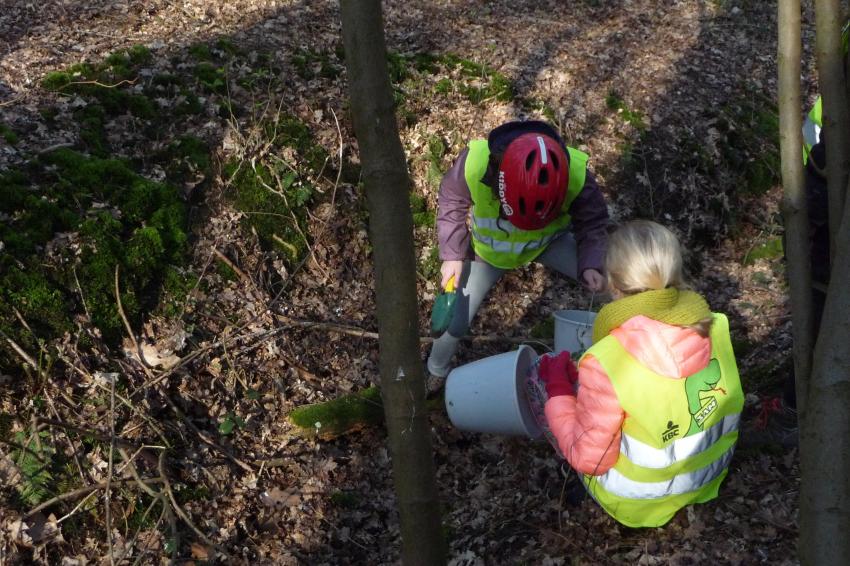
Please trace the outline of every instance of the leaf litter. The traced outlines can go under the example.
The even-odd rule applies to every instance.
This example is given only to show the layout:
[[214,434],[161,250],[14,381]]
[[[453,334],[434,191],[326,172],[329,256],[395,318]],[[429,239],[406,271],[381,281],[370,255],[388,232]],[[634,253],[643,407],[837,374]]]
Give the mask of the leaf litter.
[[[374,427],[327,442],[298,435],[285,417],[293,408],[366,388],[378,380],[378,343],[370,338],[291,324],[292,319],[376,330],[367,214],[356,174],[357,150],[349,119],[336,3],[263,0],[72,2],[11,0],[0,15],[0,34],[10,42],[0,62],[0,123],[9,127],[18,141],[0,145],[0,170],[10,169],[55,146],[79,144],[79,128],[72,115],[92,102],[39,88],[45,74],[142,44],[153,54],[141,78],[190,72],[206,52],[225,71],[198,92],[164,90],[156,102],[163,109],[195,104],[198,111],[149,142],[142,122],[126,114],[103,126],[113,153],[134,160],[143,175],[158,181],[170,174],[148,157],[188,133],[208,143],[215,163],[210,180],[190,170],[184,189],[202,195],[193,205],[190,270],[198,277],[171,314],[152,313],[119,350],[109,348],[83,316],[77,331],[49,344],[56,365],[27,373],[42,386],[13,384],[0,399],[3,438],[17,432],[40,459],[61,450],[74,482],[51,486],[50,497],[107,479],[110,414],[133,464],[115,457],[112,552],[129,560],[163,561],[170,551],[184,559],[287,564],[398,563],[399,532],[385,434]],[[519,117],[551,120],[571,144],[589,152],[615,218],[651,216],[672,225],[690,248],[688,269],[714,309],[730,314],[744,380],[749,380],[749,421],[789,371],[790,325],[781,259],[763,258],[744,264],[743,257],[777,233],[779,190],[775,182],[751,195],[734,164],[761,160],[771,143],[737,135],[759,123],[753,107],[776,100],[773,7],[749,2],[657,2],[634,0],[613,5],[587,0],[562,13],[557,3],[384,3],[388,48],[399,54],[453,54],[507,77],[515,97],[474,102],[463,93],[485,88],[487,77],[464,78],[460,68],[414,69],[399,86],[402,142],[409,157],[413,189],[433,212],[437,196],[432,163],[444,170],[469,138],[481,136],[504,120]],[[718,501],[683,511],[662,529],[634,530],[617,525],[590,501],[565,502],[560,464],[546,444],[458,432],[441,412],[431,412],[434,453],[452,564],[527,563],[751,564],[755,562],[794,563],[799,482],[797,450],[741,445]],[[79,497],[49,507],[69,519],[39,513],[27,518],[18,479],[2,485],[2,550],[10,562],[87,564],[108,554],[102,493],[92,505]],[[316,187],[316,196],[303,223],[309,245],[301,264],[244,229],[245,212],[233,207],[222,165],[235,157],[245,166],[273,159]],[[589,306],[588,296],[538,265],[501,280],[472,328],[478,334],[529,336],[533,326],[560,308]],[[127,505],[143,494],[132,477],[158,478],[157,453],[168,444],[166,469],[176,503],[208,541],[176,518],[177,539],[159,502],[145,519]],[[284,112],[304,124],[327,161],[309,164],[302,151],[245,144]],[[416,226],[421,328],[424,337],[435,288],[433,268],[427,261],[436,239],[432,226]],[[20,478],[22,449],[2,444],[3,477]],[[507,345],[486,342],[461,349],[459,363],[503,351]],[[56,234],[57,249],[72,247],[75,234]],[[807,5],[804,33],[811,41],[812,13]],[[812,52],[806,49],[806,77],[812,73]]]

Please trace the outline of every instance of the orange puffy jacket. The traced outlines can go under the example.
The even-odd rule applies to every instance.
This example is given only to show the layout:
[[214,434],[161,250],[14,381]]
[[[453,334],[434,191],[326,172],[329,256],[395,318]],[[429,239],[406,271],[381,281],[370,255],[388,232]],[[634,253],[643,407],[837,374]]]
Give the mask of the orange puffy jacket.
[[[550,428],[569,464],[578,472],[593,475],[602,475],[616,464],[619,454],[621,428],[625,415],[609,378],[590,350],[579,362],[578,394],[552,397],[545,404],[545,415]],[[710,361],[711,341],[694,330],[664,323],[639,315],[633,317],[611,332],[629,353],[650,370],[672,379],[683,379],[705,368]]]

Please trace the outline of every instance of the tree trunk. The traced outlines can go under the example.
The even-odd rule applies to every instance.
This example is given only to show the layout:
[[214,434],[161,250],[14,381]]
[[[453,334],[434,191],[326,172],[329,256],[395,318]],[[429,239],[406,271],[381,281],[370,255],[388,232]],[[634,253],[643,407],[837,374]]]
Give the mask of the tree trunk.
[[832,260],[836,259],[837,237],[844,208],[844,203],[850,176],[850,154],[846,150],[850,145],[850,107],[848,107],[847,92],[843,78],[844,74],[843,50],[841,34],[843,22],[841,6],[839,0],[816,0],[816,44],[819,85],[823,101],[823,135],[826,142],[827,180],[829,199],[830,248]]
[[850,287],[846,284],[850,275],[850,208],[846,206],[831,276],[833,283],[829,287],[818,341],[815,349],[813,370],[806,403],[806,412],[801,423],[800,438],[801,490],[800,497],[800,556],[802,564],[832,565],[846,564],[850,551],[850,475],[850,346]]
[[778,46],[780,142],[782,179],[784,191],[783,208],[787,262],[787,276],[789,280],[793,327],[794,351],[794,368],[796,384],[798,413],[802,415],[805,409],[806,390],[811,371],[813,327],[809,241],[809,226],[801,156],[803,144],[801,132],[801,103],[800,82],[801,60],[801,9],[800,0],[779,0]]
[[800,499],[800,559],[802,564],[845,564],[850,553],[850,456],[850,319],[850,287],[846,284],[850,275],[850,208],[845,202],[850,155],[850,139],[841,58],[840,25],[837,0],[817,0],[816,4],[817,16],[819,82],[823,93],[824,132],[827,149],[827,180],[828,184],[832,261],[832,271],[818,340],[814,351],[812,377],[807,391],[806,410],[801,423],[800,436],[801,488]]
[[413,226],[409,202],[410,181],[404,152],[399,137],[387,67],[380,0],[341,0],[342,29],[354,127],[358,142],[369,213],[370,236],[373,246],[379,336],[381,385],[401,526],[403,563],[408,564],[442,564],[446,561],[427,412],[425,408],[425,381],[419,346]]

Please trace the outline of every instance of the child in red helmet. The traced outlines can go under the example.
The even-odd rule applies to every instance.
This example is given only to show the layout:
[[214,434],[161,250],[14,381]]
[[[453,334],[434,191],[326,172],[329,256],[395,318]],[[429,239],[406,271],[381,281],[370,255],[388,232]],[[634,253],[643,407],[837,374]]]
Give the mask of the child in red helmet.
[[439,191],[437,225],[443,289],[453,277],[458,291],[450,327],[435,341],[427,362],[429,391],[434,392],[442,386],[450,369],[451,360],[486,294],[505,272],[536,260],[559,272],[581,282],[593,292],[603,291],[605,283],[602,271],[608,221],[607,206],[593,175],[587,168],[588,155],[566,146],[554,128],[542,121],[507,122],[493,130],[486,140],[472,140],[443,178]]

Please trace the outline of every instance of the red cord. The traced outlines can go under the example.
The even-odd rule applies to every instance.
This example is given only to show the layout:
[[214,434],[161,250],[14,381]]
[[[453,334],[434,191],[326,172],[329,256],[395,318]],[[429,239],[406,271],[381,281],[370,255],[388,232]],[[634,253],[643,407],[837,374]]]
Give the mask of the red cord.
[[780,412],[782,408],[782,404],[779,396],[763,399],[761,403],[761,411],[756,419],[755,426],[757,429],[762,430],[766,428],[771,414]]

